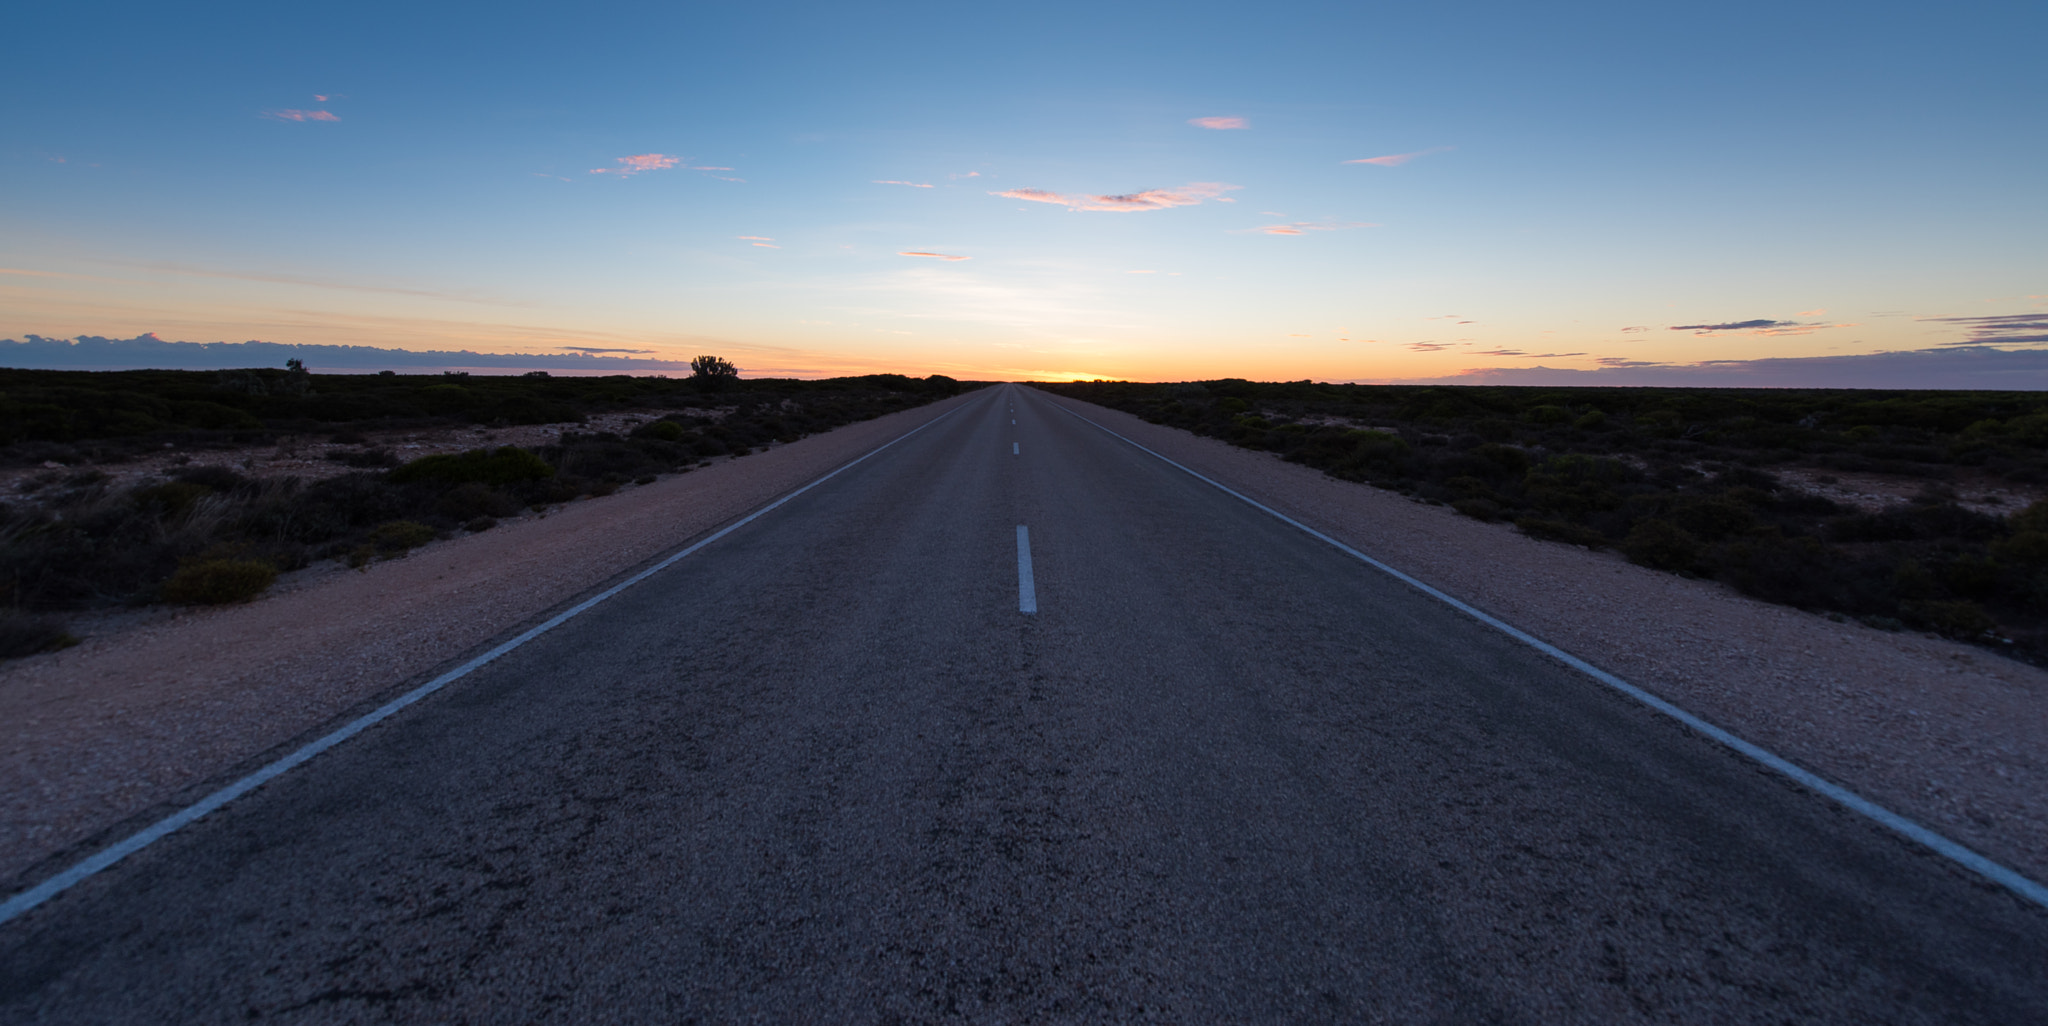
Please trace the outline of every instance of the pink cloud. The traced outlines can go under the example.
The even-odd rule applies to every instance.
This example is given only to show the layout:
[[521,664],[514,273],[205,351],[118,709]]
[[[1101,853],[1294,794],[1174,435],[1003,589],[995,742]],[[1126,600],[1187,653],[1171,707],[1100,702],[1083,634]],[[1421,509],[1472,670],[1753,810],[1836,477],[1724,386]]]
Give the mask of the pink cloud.
[[1262,233],[1272,235],[1294,236],[1316,231],[1332,231],[1381,226],[1374,223],[1334,223],[1294,222],[1294,223],[1263,226],[1256,228],[1239,230],[1240,233]]
[[1197,205],[1209,198],[1230,203],[1221,193],[1241,187],[1222,183],[1199,182],[1168,189],[1151,189],[1129,194],[1071,196],[1040,189],[1024,188],[989,193],[1001,197],[1065,206],[1073,210],[1107,212],[1136,212]]
[[772,243],[764,242],[752,242],[750,245],[761,248],[781,249],[781,247]]
[[278,120],[298,122],[316,121],[321,122],[335,122],[340,120],[336,115],[324,110],[279,109],[263,111],[261,116]]
[[657,153],[650,153],[616,158],[614,162],[621,166],[614,168],[590,169],[590,174],[615,174],[623,177],[635,175],[647,171],[673,168],[680,163],[681,158]]
[[1399,166],[1419,157],[1436,153],[1449,151],[1455,147],[1436,147],[1420,151],[1344,161],[1345,164],[1365,164],[1388,167]]
[[903,256],[929,258],[947,261],[963,261],[971,259],[967,256],[946,254],[924,251],[901,251],[897,255]]
[[1241,117],[1221,116],[1210,116],[1190,119],[1189,124],[1206,129],[1215,130],[1248,129],[1249,125],[1247,119]]
[[926,183],[919,183],[902,180],[874,180],[872,184],[879,184],[898,185],[924,189],[934,188],[932,184]]
[[745,236],[740,236],[736,239],[751,241],[771,242],[774,241],[773,237]]
[[949,174],[948,179],[955,179],[974,178],[981,177],[981,173],[977,171],[974,171],[962,174]]

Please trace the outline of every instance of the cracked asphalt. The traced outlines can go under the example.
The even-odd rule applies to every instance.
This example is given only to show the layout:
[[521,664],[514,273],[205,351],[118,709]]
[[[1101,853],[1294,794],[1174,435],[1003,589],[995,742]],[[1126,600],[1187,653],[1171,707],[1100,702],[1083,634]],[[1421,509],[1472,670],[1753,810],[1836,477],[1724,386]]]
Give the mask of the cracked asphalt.
[[[29,1023],[398,1022],[2048,1023],[2048,915],[1076,419],[1033,390],[999,385],[954,414],[302,767],[0,928],[0,1020]],[[1030,528],[1039,612],[1018,612],[1016,525]]]

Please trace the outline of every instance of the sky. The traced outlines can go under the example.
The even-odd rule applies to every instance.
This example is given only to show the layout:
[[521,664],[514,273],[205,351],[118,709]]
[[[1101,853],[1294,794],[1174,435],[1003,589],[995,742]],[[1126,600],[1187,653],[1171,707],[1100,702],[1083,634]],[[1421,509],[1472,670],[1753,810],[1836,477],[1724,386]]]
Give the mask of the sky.
[[2036,52],[2048,15],[2040,3],[1414,4],[606,4],[111,5],[89,1],[29,6],[10,17],[11,57],[0,69],[0,339],[97,337],[677,360],[712,352],[756,376],[896,372],[988,379],[1207,379],[1685,382],[1708,372],[1913,386],[1960,366],[2036,374],[2048,337],[2048,84]]

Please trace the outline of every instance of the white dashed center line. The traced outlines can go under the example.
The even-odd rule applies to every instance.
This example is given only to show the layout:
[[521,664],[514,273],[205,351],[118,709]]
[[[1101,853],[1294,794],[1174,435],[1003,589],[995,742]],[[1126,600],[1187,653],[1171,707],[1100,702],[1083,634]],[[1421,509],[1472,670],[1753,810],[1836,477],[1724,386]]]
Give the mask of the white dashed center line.
[[1026,525],[1018,525],[1016,530],[1018,558],[1018,598],[1020,612],[1026,614],[1036,614],[1037,605],[1028,531]]

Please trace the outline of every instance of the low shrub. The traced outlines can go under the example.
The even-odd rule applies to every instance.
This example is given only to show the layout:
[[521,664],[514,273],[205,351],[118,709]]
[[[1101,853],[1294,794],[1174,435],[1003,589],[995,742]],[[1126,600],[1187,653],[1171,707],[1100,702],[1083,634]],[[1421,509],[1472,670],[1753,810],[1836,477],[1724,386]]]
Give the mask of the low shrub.
[[1690,571],[1698,565],[1702,556],[1702,548],[1698,539],[1688,531],[1671,522],[1659,519],[1648,519],[1638,523],[1621,544],[1621,550],[1631,562],[1655,569],[1674,572]]
[[162,584],[161,593],[164,601],[184,605],[215,605],[246,601],[263,592],[274,583],[278,571],[267,562],[244,559],[187,560]]
[[396,555],[424,545],[434,540],[438,533],[433,527],[416,521],[400,520],[380,524],[368,533],[368,543],[381,554]]
[[435,505],[436,512],[454,521],[464,522],[476,519],[508,516],[517,512],[522,504],[516,497],[478,482],[470,482],[456,486],[441,496]]
[[19,658],[61,649],[77,644],[79,639],[68,633],[63,622],[53,617],[26,614],[16,611],[0,612],[0,659]]
[[477,483],[502,486],[554,477],[555,467],[531,451],[513,445],[495,449],[475,449],[456,454],[436,454],[416,459],[390,472],[393,483],[436,482],[448,484]]
[[670,442],[680,441],[688,433],[682,424],[669,420],[661,420],[639,427],[633,432],[633,436],[639,438],[647,438]]

